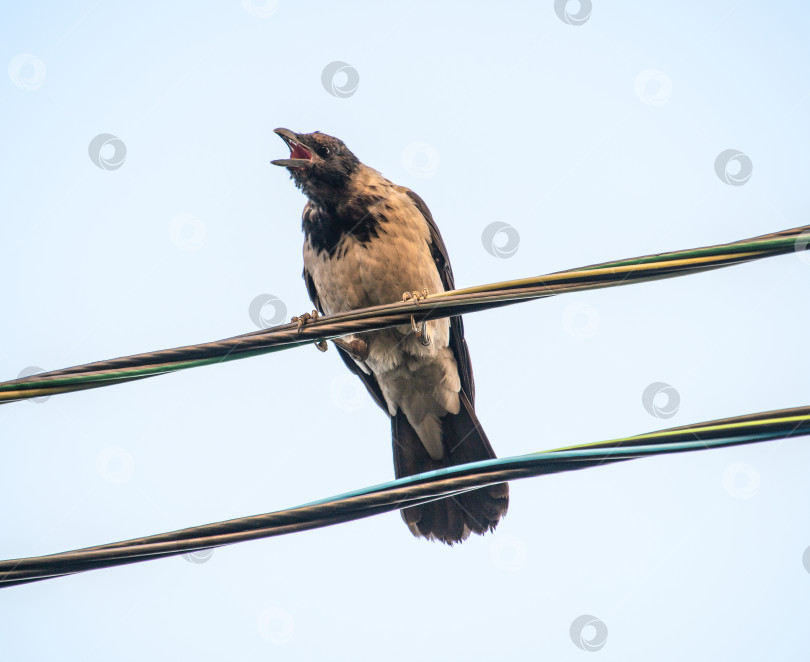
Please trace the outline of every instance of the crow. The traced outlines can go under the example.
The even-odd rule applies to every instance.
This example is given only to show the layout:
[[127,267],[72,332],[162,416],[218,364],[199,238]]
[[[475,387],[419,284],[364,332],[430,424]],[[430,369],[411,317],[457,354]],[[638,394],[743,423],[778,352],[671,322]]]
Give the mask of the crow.
[[[340,139],[318,132],[302,134],[281,128],[274,130],[290,148],[290,158],[271,161],[288,169],[292,180],[308,199],[303,212],[303,276],[310,299],[319,313],[332,314],[395,301],[455,289],[450,262],[441,234],[425,202],[415,192],[391,182],[377,171],[361,163]],[[344,337],[334,342],[343,361],[363,382],[374,401],[390,416],[395,470],[397,478],[460,464],[495,458],[495,454],[475,414],[473,375],[461,317],[457,316]],[[400,510],[413,535],[451,544],[465,540],[472,533],[481,534],[493,530],[508,509],[508,484],[502,483]]]

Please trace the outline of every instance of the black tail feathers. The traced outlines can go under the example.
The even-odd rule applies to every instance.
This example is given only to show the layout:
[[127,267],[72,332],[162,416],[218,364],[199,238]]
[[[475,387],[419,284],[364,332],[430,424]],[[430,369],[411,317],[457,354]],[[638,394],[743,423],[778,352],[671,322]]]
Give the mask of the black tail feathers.
[[[438,461],[431,458],[414,429],[400,410],[392,420],[392,433],[395,470],[397,478],[465,463],[495,458],[495,454],[476,416],[472,405],[462,390],[460,412],[455,415],[448,414],[442,418],[444,457]],[[472,533],[481,534],[494,529],[508,509],[508,483],[501,483],[401,510],[402,517],[414,535],[437,540],[450,544],[464,540]]]

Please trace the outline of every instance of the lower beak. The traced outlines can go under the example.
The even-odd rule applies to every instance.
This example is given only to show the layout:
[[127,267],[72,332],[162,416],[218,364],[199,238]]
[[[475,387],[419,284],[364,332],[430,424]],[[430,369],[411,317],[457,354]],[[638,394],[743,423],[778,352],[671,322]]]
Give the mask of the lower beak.
[[271,164],[284,167],[306,167],[312,164],[309,159],[278,159],[271,161]]

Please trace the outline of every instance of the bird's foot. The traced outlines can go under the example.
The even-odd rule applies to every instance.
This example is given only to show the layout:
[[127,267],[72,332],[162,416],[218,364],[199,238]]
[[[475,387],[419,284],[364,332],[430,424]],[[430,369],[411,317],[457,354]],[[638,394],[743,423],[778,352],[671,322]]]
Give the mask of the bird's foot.
[[[299,335],[305,323],[311,320],[314,323],[320,316],[317,310],[312,310],[312,313],[305,313],[300,316],[295,316],[291,318],[291,323],[297,323],[298,327],[297,330]],[[328,346],[325,340],[317,340],[314,344],[321,352],[325,352],[328,350]]]
[[418,304],[424,299],[428,297],[429,293],[427,289],[423,288],[420,292],[416,291],[408,292],[404,292],[402,296],[402,301],[405,302],[413,300],[414,302]]
[[341,338],[333,339],[335,345],[350,355],[354,360],[361,362],[365,362],[369,356],[368,344],[363,340],[359,338],[355,338],[351,340],[346,340]]
[[318,319],[320,315],[317,310],[312,310],[312,313],[305,313],[300,316],[293,316],[291,319],[291,323],[297,323],[297,329],[298,333],[301,333],[302,328],[306,322],[310,321],[314,322]]
[[[417,336],[420,343],[424,346],[429,346],[431,341],[426,321],[423,321],[418,325],[413,315],[411,315],[411,329]],[[416,291],[403,293],[402,298],[403,302],[412,301],[418,304],[428,296],[428,291],[425,287],[420,293]]]

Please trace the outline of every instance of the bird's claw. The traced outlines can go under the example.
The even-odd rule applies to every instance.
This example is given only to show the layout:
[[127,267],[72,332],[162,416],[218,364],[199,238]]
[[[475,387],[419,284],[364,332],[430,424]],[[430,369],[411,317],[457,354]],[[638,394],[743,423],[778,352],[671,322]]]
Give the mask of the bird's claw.
[[320,315],[317,310],[312,310],[312,313],[305,313],[300,316],[295,316],[291,318],[291,323],[297,323],[297,330],[299,334],[300,334],[305,323],[311,319],[314,323],[318,319]]
[[[417,336],[420,343],[424,346],[429,346],[431,341],[426,321],[417,324],[413,315],[411,315],[411,329]],[[415,291],[403,293],[402,298],[403,302],[412,301],[418,304],[427,297],[429,293],[427,289],[423,288],[421,292]]]
[[[294,316],[290,319],[292,323],[297,323],[297,332],[300,334],[305,323],[311,320],[314,323],[320,316],[317,310],[312,310],[312,313],[305,313],[299,316]],[[328,349],[328,345],[325,340],[322,339],[314,342],[315,346],[322,352],[326,352]]]
[[429,293],[427,289],[423,288],[420,292],[416,291],[408,292],[404,292],[402,296],[402,301],[405,302],[412,300],[418,304],[424,299],[428,297]]

